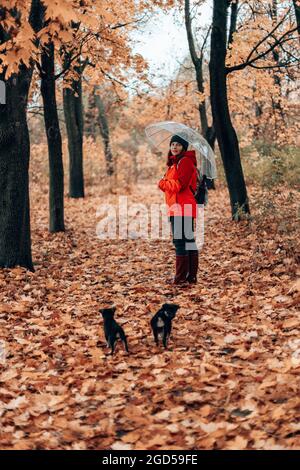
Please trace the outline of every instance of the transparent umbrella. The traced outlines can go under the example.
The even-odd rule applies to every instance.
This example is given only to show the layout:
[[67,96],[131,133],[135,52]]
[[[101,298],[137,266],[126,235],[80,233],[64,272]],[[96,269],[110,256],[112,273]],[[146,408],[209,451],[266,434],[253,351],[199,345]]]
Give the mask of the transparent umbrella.
[[189,150],[193,149],[196,151],[197,161],[197,165],[201,174],[206,176],[211,179],[215,179],[217,176],[215,157],[214,153],[206,139],[198,132],[190,128],[183,124],[171,121],[162,121],[164,122],[159,122],[148,125],[145,129],[145,133],[148,140],[151,145],[164,153],[168,153],[170,139],[174,135],[178,135],[189,143]]

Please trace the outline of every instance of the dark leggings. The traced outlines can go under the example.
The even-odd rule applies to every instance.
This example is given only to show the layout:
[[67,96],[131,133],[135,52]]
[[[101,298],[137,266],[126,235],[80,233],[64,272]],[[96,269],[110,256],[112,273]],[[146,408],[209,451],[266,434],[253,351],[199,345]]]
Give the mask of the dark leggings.
[[173,242],[176,251],[176,255],[185,255],[192,251],[198,251],[197,246],[195,241],[194,230],[194,218],[190,216],[170,216],[169,218],[171,225],[172,232],[173,238]]

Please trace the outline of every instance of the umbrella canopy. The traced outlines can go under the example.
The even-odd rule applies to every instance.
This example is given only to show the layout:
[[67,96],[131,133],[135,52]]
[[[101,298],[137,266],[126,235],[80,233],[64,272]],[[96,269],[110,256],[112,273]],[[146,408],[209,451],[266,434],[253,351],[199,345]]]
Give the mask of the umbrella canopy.
[[145,129],[146,136],[150,144],[166,154],[169,148],[169,144],[170,140],[173,135],[178,135],[189,143],[189,148],[190,150],[194,149],[196,151],[197,161],[197,165],[202,175],[206,175],[208,178],[215,179],[217,176],[215,157],[214,153],[207,141],[201,134],[183,124],[170,121],[164,121],[148,125]]

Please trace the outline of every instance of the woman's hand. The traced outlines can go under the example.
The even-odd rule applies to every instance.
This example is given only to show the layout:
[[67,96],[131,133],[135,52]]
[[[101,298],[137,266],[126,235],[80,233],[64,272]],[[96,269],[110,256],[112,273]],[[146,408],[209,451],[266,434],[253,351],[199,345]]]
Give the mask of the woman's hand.
[[164,176],[158,183],[158,187],[163,191],[165,190],[163,188],[164,184],[163,186],[164,180]]
[[180,183],[178,180],[172,179],[168,179],[164,178],[160,180],[158,184],[158,187],[164,192],[176,193],[180,191],[181,187]]

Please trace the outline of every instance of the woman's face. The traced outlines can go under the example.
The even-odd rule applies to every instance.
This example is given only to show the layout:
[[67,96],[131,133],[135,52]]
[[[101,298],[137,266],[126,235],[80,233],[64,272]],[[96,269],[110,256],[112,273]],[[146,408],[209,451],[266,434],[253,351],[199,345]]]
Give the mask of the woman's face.
[[183,148],[182,144],[181,144],[177,142],[172,142],[170,146],[170,149],[173,156],[179,155],[183,149]]

